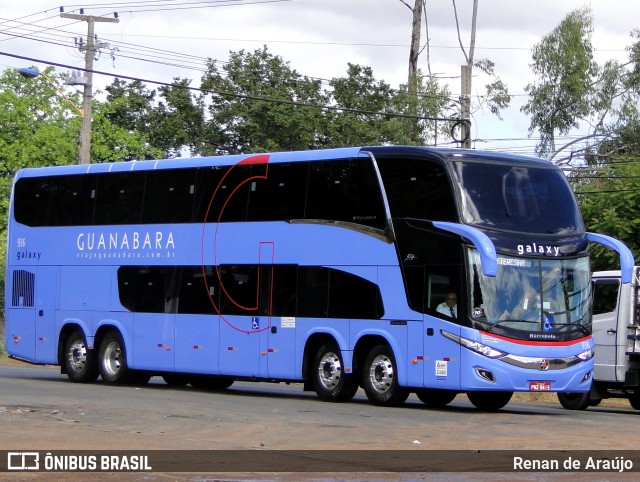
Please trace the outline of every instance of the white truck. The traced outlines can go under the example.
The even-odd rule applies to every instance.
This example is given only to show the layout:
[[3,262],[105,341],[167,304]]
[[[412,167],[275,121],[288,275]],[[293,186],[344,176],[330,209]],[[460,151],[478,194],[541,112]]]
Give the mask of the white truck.
[[596,406],[605,398],[627,398],[634,409],[640,411],[640,266],[635,266],[632,272],[631,283],[622,283],[621,271],[609,271],[593,272],[592,277],[593,311],[592,328],[595,344],[595,365],[590,393],[558,393],[558,399],[564,408],[572,410],[583,410],[590,406]]

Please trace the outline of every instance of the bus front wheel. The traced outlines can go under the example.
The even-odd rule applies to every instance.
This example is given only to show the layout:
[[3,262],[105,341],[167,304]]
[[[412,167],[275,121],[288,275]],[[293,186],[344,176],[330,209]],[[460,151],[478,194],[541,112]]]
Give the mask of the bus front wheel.
[[127,364],[125,346],[121,335],[116,331],[110,331],[104,337],[100,345],[98,358],[100,375],[106,384],[119,385],[129,382],[131,378],[131,374]]
[[344,366],[342,356],[339,348],[335,342],[330,342],[321,345],[316,354],[313,367],[314,388],[318,397],[321,401],[340,402],[345,402],[352,399],[358,389],[358,385],[356,377],[352,374],[348,374],[344,372]]
[[65,346],[65,357],[64,362],[65,370],[70,381],[77,383],[89,383],[95,381],[98,376],[98,369],[95,352],[92,350],[88,349],[84,335],[82,331],[76,330],[67,338]]
[[468,392],[467,396],[473,405],[480,410],[487,411],[496,411],[504,407],[510,400],[512,398],[513,392],[488,391],[480,391],[476,392]]
[[392,350],[388,345],[378,345],[371,350],[366,359],[363,369],[362,383],[366,394],[369,400],[376,405],[383,406],[397,406],[402,404],[408,397],[410,392],[405,388],[400,386],[398,381],[396,360]]
[[582,392],[563,393],[559,392],[557,396],[560,403],[565,409],[570,410],[584,410],[590,406],[590,396],[589,392],[580,393]]
[[438,408],[443,407],[453,401],[457,394],[456,391],[440,389],[420,389],[415,391],[417,396],[428,408]]

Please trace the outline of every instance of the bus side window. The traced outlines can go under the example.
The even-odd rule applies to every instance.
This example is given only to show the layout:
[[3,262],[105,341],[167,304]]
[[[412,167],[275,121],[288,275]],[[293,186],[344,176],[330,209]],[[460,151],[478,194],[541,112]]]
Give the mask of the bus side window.
[[327,317],[328,311],[328,294],[329,270],[321,267],[307,266],[300,266],[298,276],[298,301],[297,316],[302,317]]
[[256,178],[251,181],[247,221],[279,221],[303,218],[308,172],[309,167],[308,163],[278,163],[268,166],[267,179]]
[[329,318],[336,318],[367,319],[380,319],[384,314],[380,292],[378,286],[374,283],[365,279],[350,273],[335,269],[330,269],[329,274]]
[[167,267],[141,266],[123,266],[118,269],[118,276],[119,298],[120,302],[124,307],[133,312],[161,313],[165,313],[166,281]]
[[457,215],[454,198],[445,170],[441,165],[422,159],[404,159],[380,158],[378,162],[388,198],[392,218],[413,218],[429,220],[452,221],[457,221]]
[[232,315],[240,315],[249,316],[258,314],[257,298],[258,274],[258,265],[222,265],[217,268],[219,272],[221,286],[220,301],[220,308],[221,314]]
[[95,202],[94,225],[120,224],[135,224],[140,222],[141,218],[143,195],[145,186],[146,172],[127,172],[103,174],[98,177],[97,192]]
[[369,159],[343,159],[341,160],[314,162],[310,164],[309,177],[306,202],[305,219],[315,219],[353,223],[380,229],[386,228],[386,215],[380,189],[376,177],[373,165]]
[[195,192],[195,201],[193,215],[193,222],[241,222],[246,221],[248,199],[250,183],[246,182],[251,176],[251,165],[235,165],[228,167],[211,167],[199,168],[197,172]]
[[168,169],[166,170],[155,170],[147,172],[146,188],[144,194],[142,217],[142,224],[171,223],[186,223],[191,221],[194,203],[195,193],[196,169]]
[[14,196],[15,202],[14,215],[17,222],[30,226],[46,226],[49,222],[49,216],[51,205],[51,199],[55,190],[55,177],[28,178],[22,178],[16,183]]
[[619,288],[619,284],[617,280],[596,280],[593,285],[593,315],[614,312],[617,305]]

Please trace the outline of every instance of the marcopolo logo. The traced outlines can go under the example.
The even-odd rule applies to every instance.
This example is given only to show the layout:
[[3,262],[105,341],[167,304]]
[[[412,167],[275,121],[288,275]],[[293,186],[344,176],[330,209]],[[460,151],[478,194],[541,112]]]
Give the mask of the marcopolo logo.
[[122,232],[113,231],[109,232],[80,232],[76,239],[76,246],[78,257],[89,258],[133,257],[140,258],[156,258],[173,257],[175,249],[174,235],[172,231],[136,231]]

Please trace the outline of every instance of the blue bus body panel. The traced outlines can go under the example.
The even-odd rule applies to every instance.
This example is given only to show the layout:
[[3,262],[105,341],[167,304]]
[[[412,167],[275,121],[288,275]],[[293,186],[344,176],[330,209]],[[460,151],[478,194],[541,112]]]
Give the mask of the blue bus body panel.
[[220,319],[219,315],[186,315],[176,314],[175,319],[175,370],[179,372],[186,372],[202,374],[219,374],[219,359]]
[[[585,382],[584,375],[593,372],[593,357],[589,360],[561,370],[543,369],[528,369],[517,367],[500,360],[486,357],[467,349],[461,348],[461,361],[464,368],[462,376],[462,386],[468,390],[488,390],[531,391],[531,382],[550,382],[550,391],[577,392],[587,392],[590,387],[590,377]],[[462,335],[467,338],[479,342],[506,353],[513,355],[525,357],[540,357],[541,361],[547,358],[560,358],[576,356],[595,347],[591,336],[572,342],[561,342],[552,344],[553,350],[549,350],[549,344],[516,342],[467,328],[463,328]],[[495,376],[495,382],[490,382],[477,375],[476,368],[481,368],[492,372]]]

